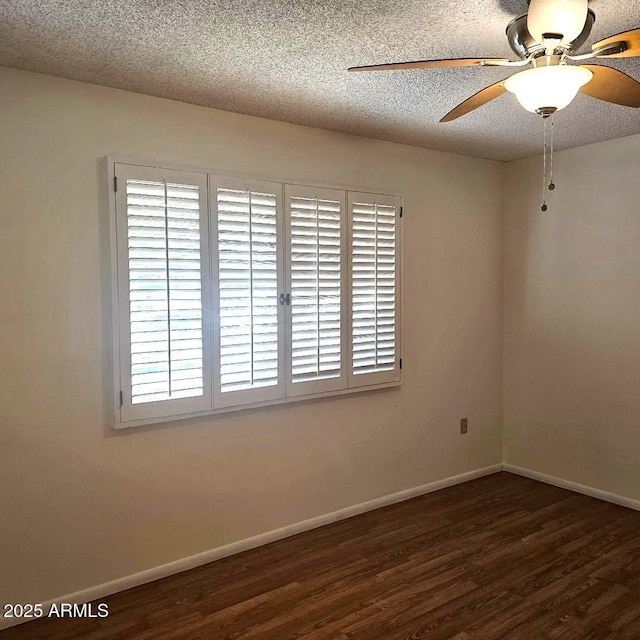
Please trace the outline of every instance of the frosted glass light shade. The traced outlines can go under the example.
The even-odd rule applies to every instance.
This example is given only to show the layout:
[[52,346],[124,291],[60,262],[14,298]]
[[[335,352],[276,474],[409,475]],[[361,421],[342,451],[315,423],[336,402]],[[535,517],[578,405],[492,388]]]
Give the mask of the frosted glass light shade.
[[504,87],[509,91],[515,94],[521,105],[527,110],[534,113],[546,109],[559,110],[569,105],[581,87],[588,83],[594,75],[589,69],[579,66],[557,65],[536,68],[521,72],[509,77],[504,83]]
[[527,28],[533,38],[539,43],[543,44],[543,33],[550,33],[562,34],[563,37],[560,44],[565,45],[576,39],[582,31],[586,22],[588,7],[588,0],[531,0],[527,18]]

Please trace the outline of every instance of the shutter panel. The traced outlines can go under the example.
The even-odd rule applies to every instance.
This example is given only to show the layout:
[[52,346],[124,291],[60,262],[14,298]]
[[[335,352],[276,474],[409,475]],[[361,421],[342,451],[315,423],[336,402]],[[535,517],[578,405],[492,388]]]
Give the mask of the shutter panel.
[[211,408],[209,345],[203,311],[207,302],[206,287],[208,281],[206,175],[119,165],[115,165],[118,180],[117,209],[120,302],[123,312],[120,316],[121,378],[123,397],[121,412],[121,421],[177,415]]
[[291,295],[290,314],[288,329],[290,351],[287,395],[296,396],[346,388],[346,295],[347,291],[346,258],[345,195],[343,191],[286,185],[285,192],[288,225],[288,291]]
[[211,200],[214,205],[214,234],[216,277],[219,285],[215,313],[219,321],[216,332],[215,383],[214,407],[224,407],[270,400],[284,397],[284,388],[282,370],[284,363],[284,344],[281,338],[283,309],[279,304],[278,296],[283,291],[282,280],[281,230],[282,186],[277,184],[212,177]]
[[400,381],[399,356],[400,283],[399,274],[399,217],[400,203],[398,197],[349,192],[350,229],[351,321],[351,361],[349,386],[354,387],[396,381]]

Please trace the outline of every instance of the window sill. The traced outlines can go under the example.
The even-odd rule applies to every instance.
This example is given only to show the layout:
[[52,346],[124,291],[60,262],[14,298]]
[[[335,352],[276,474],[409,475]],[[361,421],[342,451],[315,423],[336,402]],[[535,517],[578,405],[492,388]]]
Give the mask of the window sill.
[[118,430],[187,420],[192,418],[213,417],[229,414],[237,414],[241,412],[264,408],[283,406],[303,403],[307,401],[350,395],[355,395],[365,392],[401,387],[402,380],[380,384],[356,387],[334,391],[280,399],[203,411],[157,418],[148,418],[123,422],[119,418],[119,406],[116,412],[116,418],[112,426],[113,430]]

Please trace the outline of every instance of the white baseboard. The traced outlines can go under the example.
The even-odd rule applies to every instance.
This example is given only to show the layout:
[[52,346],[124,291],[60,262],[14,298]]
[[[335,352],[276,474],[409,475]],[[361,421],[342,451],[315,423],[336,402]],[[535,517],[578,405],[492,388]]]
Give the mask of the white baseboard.
[[[175,574],[254,548],[357,515],[481,477],[501,471],[504,465],[500,463],[388,495],[248,538],[140,572],[47,601],[42,603],[43,610],[47,612],[52,604],[69,603],[83,604],[95,600]],[[0,629],[7,628],[30,620],[14,618],[12,619],[0,619]]]
[[542,473],[525,468],[510,464],[504,462],[502,470],[509,472],[579,493],[595,498],[640,511],[640,500],[637,500],[600,490],[592,487]]

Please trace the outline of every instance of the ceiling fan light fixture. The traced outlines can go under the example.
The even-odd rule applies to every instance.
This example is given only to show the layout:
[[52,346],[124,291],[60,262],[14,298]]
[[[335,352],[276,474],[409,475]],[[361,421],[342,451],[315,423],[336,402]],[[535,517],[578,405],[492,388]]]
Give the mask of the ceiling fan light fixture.
[[534,68],[515,74],[504,81],[504,88],[515,94],[521,105],[528,111],[542,115],[548,115],[569,105],[575,97],[580,89],[592,79],[593,73],[587,68],[580,66],[557,65]]
[[588,0],[531,0],[530,2],[527,20],[527,27],[530,34],[538,43],[542,44],[544,40],[544,34],[561,34],[562,38],[558,45],[567,45],[580,36],[587,20]]

